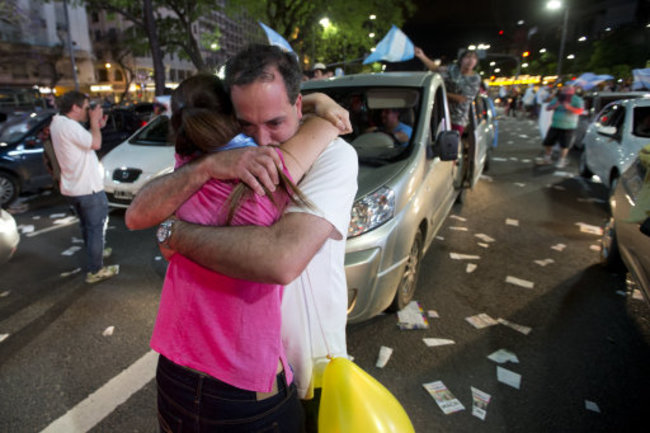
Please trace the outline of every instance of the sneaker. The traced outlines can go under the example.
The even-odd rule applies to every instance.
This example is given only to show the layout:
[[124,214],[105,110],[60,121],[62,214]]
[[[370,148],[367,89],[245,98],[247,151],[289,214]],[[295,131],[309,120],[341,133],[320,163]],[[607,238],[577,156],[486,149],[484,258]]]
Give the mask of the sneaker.
[[103,251],[103,259],[105,259],[109,258],[112,254],[112,248],[110,247],[106,247]]
[[536,159],[536,163],[540,165],[548,165],[552,164],[552,162],[551,155],[546,154],[542,157],[537,157]]
[[563,168],[567,166],[568,164],[567,158],[561,158],[557,161],[556,166],[558,168]]
[[85,279],[86,283],[95,283],[112,277],[119,274],[119,265],[111,265],[109,266],[105,266],[95,273],[88,272]]

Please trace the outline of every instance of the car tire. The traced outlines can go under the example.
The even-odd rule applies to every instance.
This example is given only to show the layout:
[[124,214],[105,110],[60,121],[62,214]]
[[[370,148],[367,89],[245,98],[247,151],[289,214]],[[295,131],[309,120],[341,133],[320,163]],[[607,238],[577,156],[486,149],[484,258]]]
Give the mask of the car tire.
[[387,310],[393,312],[401,310],[413,299],[417,284],[422,256],[423,244],[423,235],[421,230],[418,230],[410,250],[400,282],[398,286],[392,303]]
[[18,196],[20,192],[20,186],[16,177],[9,173],[0,171],[0,207],[4,208],[11,204]]
[[614,219],[610,217],[610,219],[603,229],[603,235],[601,239],[601,249],[600,254],[601,264],[608,270],[619,273],[625,272],[626,268],[621,257],[616,235]]
[[589,179],[593,176],[593,174],[590,170],[587,165],[586,154],[586,150],[583,150],[580,158],[579,167],[579,172],[582,177]]

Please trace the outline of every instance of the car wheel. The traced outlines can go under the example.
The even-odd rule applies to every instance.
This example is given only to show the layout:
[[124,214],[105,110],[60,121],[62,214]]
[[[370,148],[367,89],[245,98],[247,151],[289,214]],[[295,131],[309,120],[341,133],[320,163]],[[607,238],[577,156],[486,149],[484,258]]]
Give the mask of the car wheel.
[[4,172],[0,172],[0,207],[5,207],[12,203],[19,195],[19,185],[17,179],[13,175]]
[[609,222],[605,226],[603,230],[603,235],[601,239],[601,253],[600,251],[601,264],[611,271],[620,272],[625,271],[625,266],[622,260],[617,241],[614,219],[610,218]]
[[393,302],[387,310],[393,312],[398,311],[402,309],[413,299],[416,288],[422,255],[423,239],[422,231],[418,230],[410,250],[401,280],[398,287]]
[[593,175],[593,174],[589,169],[587,165],[586,156],[586,150],[583,150],[583,151],[580,158],[579,167],[579,171],[581,176],[585,178],[590,179]]

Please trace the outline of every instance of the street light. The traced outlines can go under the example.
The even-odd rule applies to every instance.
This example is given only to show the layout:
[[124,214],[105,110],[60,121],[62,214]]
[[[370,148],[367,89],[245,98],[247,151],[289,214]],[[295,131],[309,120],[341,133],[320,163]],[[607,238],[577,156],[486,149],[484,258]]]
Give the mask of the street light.
[[319,22],[320,25],[325,29],[329,28],[331,24],[331,22],[328,17],[323,17]]
[[562,31],[560,49],[558,57],[557,69],[556,74],[559,77],[561,74],[562,60],[564,53],[568,18],[569,10],[568,6],[563,6],[562,2],[558,0],[550,0],[546,5],[547,9],[554,10],[564,8],[564,13]]

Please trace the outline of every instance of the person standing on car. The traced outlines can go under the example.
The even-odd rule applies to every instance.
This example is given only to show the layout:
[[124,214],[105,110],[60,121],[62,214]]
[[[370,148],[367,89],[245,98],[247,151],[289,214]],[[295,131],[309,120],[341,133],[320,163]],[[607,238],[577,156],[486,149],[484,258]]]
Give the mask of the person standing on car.
[[[103,257],[110,255],[110,248],[104,249],[104,239],[108,216],[108,203],[103,184],[103,174],[95,151],[100,149],[102,143],[101,130],[107,122],[101,107],[97,106],[91,109],[88,96],[77,91],[71,91],[62,96],[60,107],[60,113],[54,116],[50,126],[51,139],[60,169],[60,191],[68,200],[79,218],[86,251],[86,283],[94,283],[118,275],[120,265],[103,266]],[[81,125],[87,122],[90,126],[90,131]]]
[[441,73],[444,80],[447,93],[452,124],[452,129],[459,131],[461,138],[465,128],[469,121],[469,111],[470,105],[478,93],[481,81],[480,76],[473,70],[478,62],[478,57],[475,51],[467,50],[461,52],[457,63],[449,67],[441,67],[439,62],[429,59],[420,47],[415,47],[414,52],[415,56],[419,58],[429,70]]
[[572,145],[580,114],[584,111],[584,103],[583,99],[575,94],[575,88],[572,86],[566,86],[561,88],[560,92],[550,101],[546,109],[553,112],[551,125],[544,139],[543,144],[545,151],[543,158],[539,163],[548,165],[552,163],[551,155],[552,149],[556,142],[560,144],[561,150],[560,157],[556,165],[559,168],[564,168],[568,163],[567,156],[570,146]]

